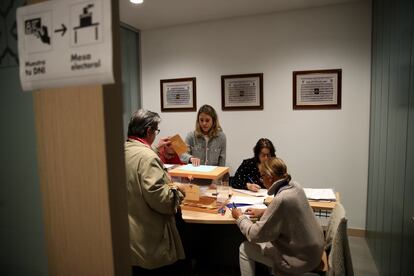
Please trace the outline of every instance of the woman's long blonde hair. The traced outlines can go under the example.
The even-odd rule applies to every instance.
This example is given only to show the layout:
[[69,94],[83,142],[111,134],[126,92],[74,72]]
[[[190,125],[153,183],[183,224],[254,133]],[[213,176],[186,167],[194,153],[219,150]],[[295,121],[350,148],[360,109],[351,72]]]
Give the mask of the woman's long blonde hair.
[[288,179],[289,182],[291,180],[291,176],[287,173],[287,167],[283,160],[279,158],[275,157],[271,158],[270,158],[261,164],[259,166],[259,170],[261,174],[262,175],[275,176],[279,178],[280,179]]
[[199,122],[199,117],[201,113],[204,113],[208,115],[212,118],[213,123],[211,128],[209,131],[208,135],[209,137],[213,137],[218,136],[219,132],[223,130],[222,129],[219,122],[218,117],[216,112],[212,106],[206,104],[201,107],[198,111],[197,115],[195,131],[195,135],[199,137],[204,135],[203,134]]

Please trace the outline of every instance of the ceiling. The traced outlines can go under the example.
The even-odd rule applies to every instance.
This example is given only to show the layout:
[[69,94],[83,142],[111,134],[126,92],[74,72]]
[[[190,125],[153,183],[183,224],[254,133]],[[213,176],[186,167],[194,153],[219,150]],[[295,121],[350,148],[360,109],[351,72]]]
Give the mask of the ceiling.
[[172,26],[191,23],[201,22],[235,17],[262,14],[289,10],[309,8],[357,1],[359,0],[144,0],[144,4],[135,5],[126,0],[119,0],[120,6],[120,17],[121,21],[139,30],[145,30]]

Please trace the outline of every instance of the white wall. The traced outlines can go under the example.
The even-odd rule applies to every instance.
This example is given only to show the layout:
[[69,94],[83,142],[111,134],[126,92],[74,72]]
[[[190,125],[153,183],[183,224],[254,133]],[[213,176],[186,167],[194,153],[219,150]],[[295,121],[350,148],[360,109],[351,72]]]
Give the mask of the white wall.
[[[142,87],[143,107],[153,111],[160,112],[160,79],[187,77],[197,77],[197,108],[204,104],[211,104],[218,112],[220,121],[227,136],[227,163],[233,174],[243,159],[253,156],[252,148],[259,138],[266,137],[273,141],[277,149],[277,155],[285,160],[294,179],[306,187],[332,187],[341,194],[341,199],[348,213],[350,228],[365,228],[369,131],[371,8],[370,2],[365,1],[341,5],[202,23],[146,31],[142,31]],[[294,111],[292,107],[292,71],[342,68],[342,108],[338,110]],[[222,111],[220,75],[264,72],[264,111]],[[194,129],[196,112],[160,113],[163,121],[160,126],[162,136],[178,133],[184,137],[187,132]]]

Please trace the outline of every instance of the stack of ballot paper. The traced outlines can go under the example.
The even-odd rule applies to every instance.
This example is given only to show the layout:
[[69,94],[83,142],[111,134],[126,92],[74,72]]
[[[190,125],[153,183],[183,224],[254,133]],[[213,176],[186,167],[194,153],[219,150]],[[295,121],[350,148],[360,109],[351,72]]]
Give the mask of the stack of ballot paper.
[[336,201],[336,197],[334,192],[333,189],[327,188],[329,189],[320,189],[308,188],[304,188],[304,192],[305,192],[307,198],[311,200],[315,200]]

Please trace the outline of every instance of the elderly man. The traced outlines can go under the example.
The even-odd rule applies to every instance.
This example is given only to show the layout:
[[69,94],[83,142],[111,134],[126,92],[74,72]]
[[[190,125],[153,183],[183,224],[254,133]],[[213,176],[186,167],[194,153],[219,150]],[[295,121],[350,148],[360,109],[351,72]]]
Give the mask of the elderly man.
[[[175,215],[183,197],[184,189],[182,185],[172,183],[158,155],[151,147],[159,131],[158,126],[161,120],[157,113],[141,109],[132,114],[128,128],[128,139],[125,144],[126,175],[127,181],[131,256],[134,274],[143,275],[178,274],[178,269],[177,261],[185,257],[181,240],[175,224]],[[164,146],[167,141],[161,138],[159,146]]]

